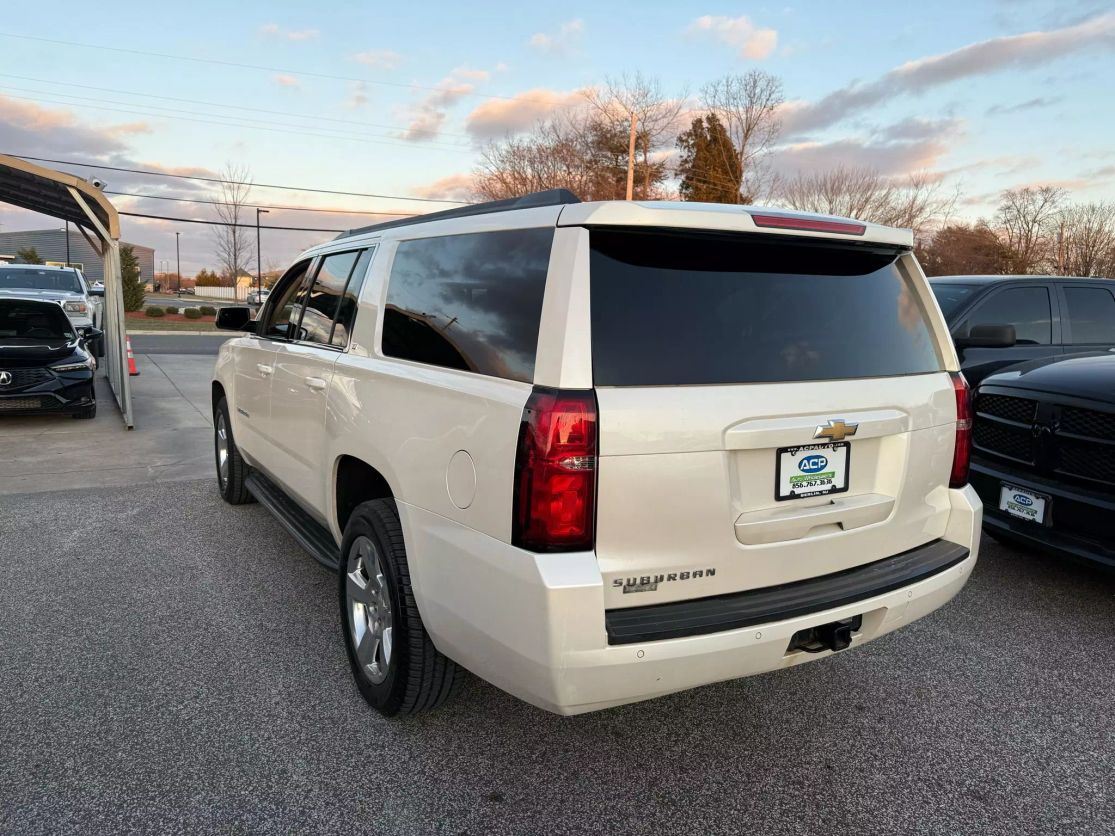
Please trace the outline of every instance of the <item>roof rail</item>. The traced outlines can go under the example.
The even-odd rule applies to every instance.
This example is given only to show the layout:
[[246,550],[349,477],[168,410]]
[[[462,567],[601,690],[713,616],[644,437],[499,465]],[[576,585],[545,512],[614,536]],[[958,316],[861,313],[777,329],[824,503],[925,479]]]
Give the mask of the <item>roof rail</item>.
[[480,203],[371,225],[341,233],[335,240],[366,233],[441,220],[465,217],[520,209],[581,203],[580,199],[572,192],[566,189],[557,188],[528,194],[520,197]]

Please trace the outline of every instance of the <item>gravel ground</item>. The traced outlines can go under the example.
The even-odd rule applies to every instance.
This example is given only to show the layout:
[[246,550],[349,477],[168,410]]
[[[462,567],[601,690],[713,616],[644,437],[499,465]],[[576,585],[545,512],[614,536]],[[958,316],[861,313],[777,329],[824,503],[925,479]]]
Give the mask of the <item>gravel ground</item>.
[[1063,834],[1115,832],[1115,721],[1115,579],[988,542],[969,586],[955,601],[926,619],[850,653],[796,668],[580,717],[560,718],[534,709],[473,678],[459,700],[423,718],[388,723],[366,708],[351,682],[339,636],[333,582],[258,506],[227,508],[209,481],[0,498],[0,832],[339,832],[429,834],[574,833]]

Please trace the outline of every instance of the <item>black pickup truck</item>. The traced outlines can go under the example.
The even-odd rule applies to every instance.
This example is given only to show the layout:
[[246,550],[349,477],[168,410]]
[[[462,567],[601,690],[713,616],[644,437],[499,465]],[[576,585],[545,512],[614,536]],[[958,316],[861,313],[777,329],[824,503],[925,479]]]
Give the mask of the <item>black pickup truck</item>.
[[959,354],[964,375],[973,388],[986,376],[1006,366],[1023,361],[1071,354],[1115,349],[1115,281],[1110,279],[1027,276],[953,276],[931,278],[930,283],[948,324]]
[[1009,367],[985,378],[975,391],[973,445],[970,481],[984,503],[984,528],[997,538],[1021,543],[1099,566],[1111,571],[1115,570],[1115,354],[1095,353],[1033,361]]

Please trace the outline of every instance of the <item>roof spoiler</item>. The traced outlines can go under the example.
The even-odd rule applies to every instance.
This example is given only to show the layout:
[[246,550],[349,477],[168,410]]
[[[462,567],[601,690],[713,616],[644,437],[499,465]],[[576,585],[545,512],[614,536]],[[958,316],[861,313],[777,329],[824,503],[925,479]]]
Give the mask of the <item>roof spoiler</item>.
[[371,225],[343,232],[334,241],[357,235],[434,221],[474,216],[521,209],[563,205],[581,203],[580,199],[570,190],[560,188],[532,193],[519,197],[473,204],[451,209]]

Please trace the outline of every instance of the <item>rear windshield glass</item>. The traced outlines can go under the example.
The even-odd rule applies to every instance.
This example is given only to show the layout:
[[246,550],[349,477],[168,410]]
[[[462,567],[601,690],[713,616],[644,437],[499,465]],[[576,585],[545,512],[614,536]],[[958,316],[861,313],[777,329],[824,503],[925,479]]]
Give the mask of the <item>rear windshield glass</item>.
[[895,266],[898,252],[787,240],[654,232],[595,230],[591,232],[591,299],[594,382],[602,386],[726,384],[895,376],[939,371],[941,366],[922,306]]
[[7,269],[0,267],[0,289],[29,289],[79,293],[83,292],[76,272],[71,270],[45,269],[40,270],[32,269]]
[[931,287],[944,316],[949,319],[972,295],[978,289],[979,285],[947,283],[939,282],[935,283],[930,281]]

